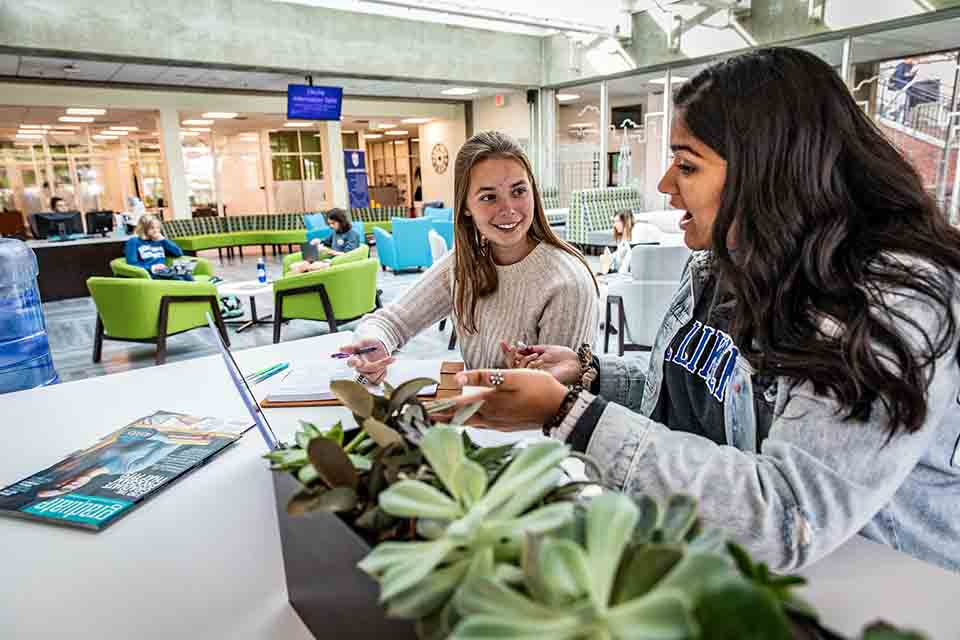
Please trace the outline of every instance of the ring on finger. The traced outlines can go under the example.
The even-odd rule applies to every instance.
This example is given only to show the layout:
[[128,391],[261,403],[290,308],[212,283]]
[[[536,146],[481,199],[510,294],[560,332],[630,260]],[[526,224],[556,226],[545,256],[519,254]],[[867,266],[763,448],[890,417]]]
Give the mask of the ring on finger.
[[495,370],[489,374],[489,381],[492,386],[497,387],[503,384],[504,380],[504,374],[499,370]]

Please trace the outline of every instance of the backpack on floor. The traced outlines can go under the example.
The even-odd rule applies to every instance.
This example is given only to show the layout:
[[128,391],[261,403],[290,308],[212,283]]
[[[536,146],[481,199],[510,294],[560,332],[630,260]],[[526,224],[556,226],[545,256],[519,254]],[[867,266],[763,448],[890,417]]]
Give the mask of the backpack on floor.
[[239,317],[243,315],[242,301],[238,296],[232,295],[228,295],[220,298],[219,303],[221,314],[224,319],[235,318]]

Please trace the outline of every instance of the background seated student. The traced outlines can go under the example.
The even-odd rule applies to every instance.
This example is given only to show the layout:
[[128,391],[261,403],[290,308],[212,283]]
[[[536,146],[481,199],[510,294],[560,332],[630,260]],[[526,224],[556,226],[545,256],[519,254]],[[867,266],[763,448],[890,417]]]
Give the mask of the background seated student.
[[57,197],[51,197],[50,206],[51,211],[60,213],[64,213],[68,211],[68,207],[66,203],[63,198]]
[[620,210],[614,218],[614,239],[617,244],[614,254],[613,252],[609,272],[620,272],[624,273],[628,272],[634,221],[633,213],[629,210]]
[[[166,256],[180,257],[184,255],[179,246],[163,236],[159,219],[150,214],[144,214],[139,220],[135,229],[135,235],[127,240],[125,247],[125,256],[128,264],[146,269],[152,278],[161,278],[169,274],[170,270],[165,263]],[[192,276],[188,274],[179,274],[175,279],[193,280]]]
[[535,424],[594,459],[610,485],[661,500],[678,491],[698,496],[705,526],[718,527],[775,570],[793,570],[818,561],[857,533],[917,557],[960,572],[960,231],[950,225],[925,189],[918,173],[866,115],[836,72],[816,55],[787,47],[749,52],[704,70],[678,90],[670,143],[675,158],[658,187],[683,214],[684,243],[694,251],[653,346],[648,368],[631,358],[578,356],[567,347],[533,346],[534,357],[519,364],[541,370],[467,371],[461,383],[488,386],[477,422],[490,426],[523,429]]
[[327,223],[334,232],[322,242],[327,247],[326,253],[331,256],[341,255],[359,247],[361,242],[359,235],[352,227],[348,214],[342,209],[334,208],[327,215]]
[[597,283],[581,253],[554,235],[545,216],[542,202],[528,159],[515,140],[499,132],[480,132],[468,140],[458,153],[455,164],[455,248],[432,267],[396,301],[365,317],[356,330],[358,341],[341,349],[348,353],[362,347],[377,347],[375,352],[351,357],[346,363],[374,383],[384,377],[392,353],[421,331],[451,315],[467,367],[499,366],[504,362],[500,341],[553,342],[573,347],[593,341],[598,327],[599,304]]
[[320,245],[319,248],[320,259],[312,261],[306,260],[301,260],[290,264],[289,268],[289,272],[295,274],[321,270],[329,267],[330,263],[329,259],[334,254],[330,254],[328,249],[322,245],[319,239],[315,238],[309,243],[312,245]]

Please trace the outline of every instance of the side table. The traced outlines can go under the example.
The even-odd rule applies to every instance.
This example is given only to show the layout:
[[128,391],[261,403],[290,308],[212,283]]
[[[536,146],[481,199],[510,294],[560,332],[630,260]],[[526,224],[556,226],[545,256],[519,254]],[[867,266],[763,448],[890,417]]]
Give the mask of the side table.
[[273,295],[273,282],[262,283],[256,280],[237,282],[224,282],[217,285],[218,296],[232,295],[249,297],[250,313],[250,319],[246,321],[242,320],[226,321],[226,324],[240,324],[235,332],[240,333],[253,326],[261,324],[272,324],[273,315],[259,317],[257,313],[256,306],[256,295]]

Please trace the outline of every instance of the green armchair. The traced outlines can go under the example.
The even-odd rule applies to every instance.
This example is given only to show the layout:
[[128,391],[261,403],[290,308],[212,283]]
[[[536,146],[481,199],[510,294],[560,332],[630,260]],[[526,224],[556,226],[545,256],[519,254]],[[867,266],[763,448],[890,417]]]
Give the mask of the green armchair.
[[221,314],[214,285],[208,282],[186,282],[145,279],[141,277],[127,278],[92,277],[87,280],[87,285],[98,311],[93,352],[93,362],[100,362],[104,339],[153,344],[157,345],[156,364],[163,364],[166,357],[166,341],[169,336],[207,325],[206,314],[211,312],[225,343],[229,346],[229,340]]
[[[331,266],[367,259],[369,256],[369,246],[364,244],[356,248],[339,256],[333,257],[330,261]],[[302,252],[297,252],[288,255],[283,258],[282,265],[282,273],[284,277],[288,274],[291,265],[302,260]]]
[[[110,261],[111,271],[115,277],[128,278],[151,279],[149,273],[144,268],[128,264],[124,256]],[[207,260],[202,258],[190,258],[197,261],[197,265],[194,270],[193,274],[196,280],[207,280],[214,275],[213,265]],[[169,267],[178,258],[168,257],[165,261]]]
[[352,321],[380,307],[380,293],[375,286],[379,264],[377,260],[367,258],[336,264],[320,271],[285,276],[274,282],[275,303],[274,308],[274,328],[273,343],[279,343],[283,321],[294,319],[307,319],[327,322],[332,333],[337,331],[337,323]]

